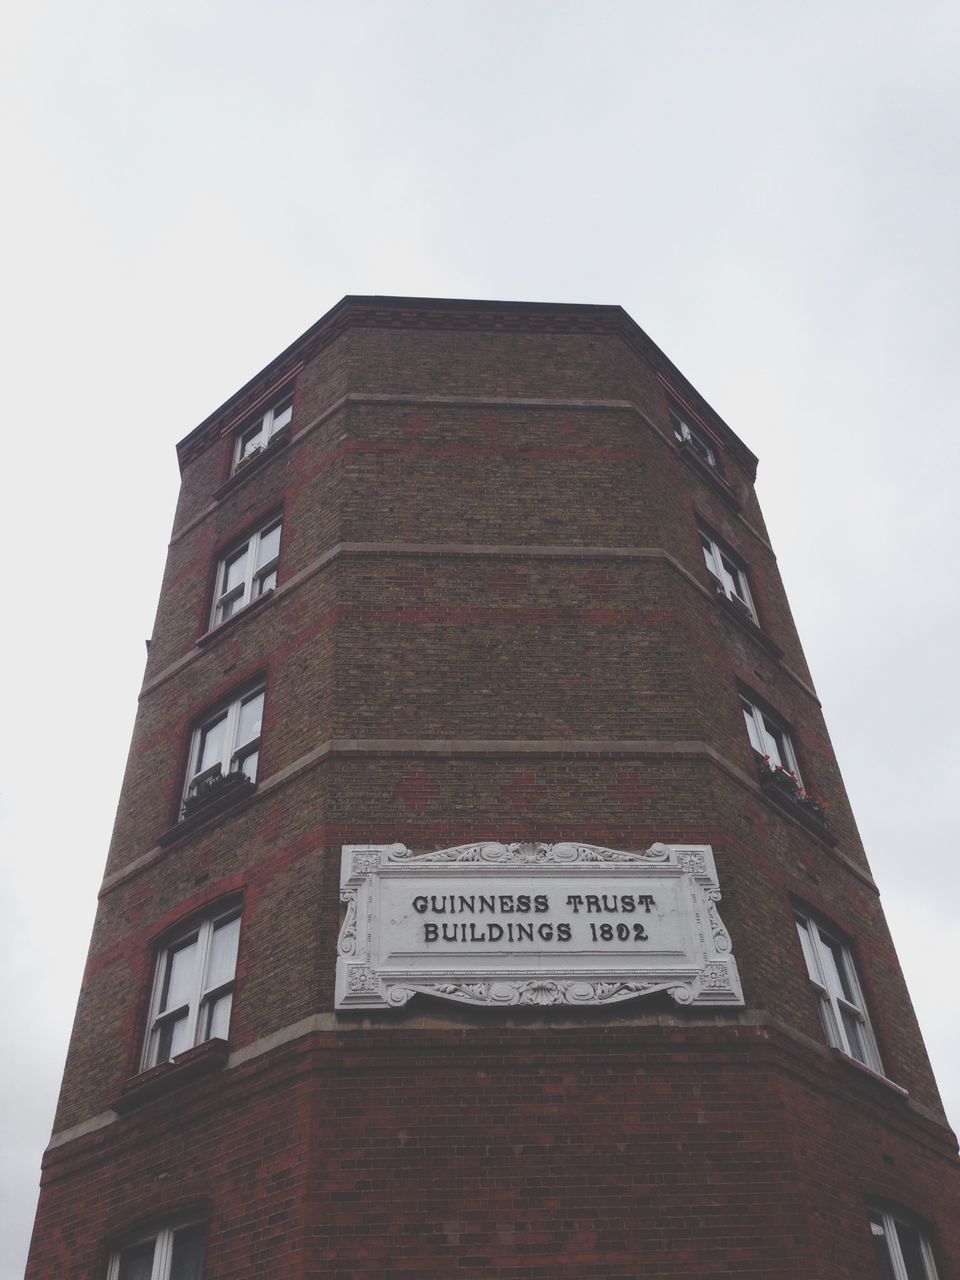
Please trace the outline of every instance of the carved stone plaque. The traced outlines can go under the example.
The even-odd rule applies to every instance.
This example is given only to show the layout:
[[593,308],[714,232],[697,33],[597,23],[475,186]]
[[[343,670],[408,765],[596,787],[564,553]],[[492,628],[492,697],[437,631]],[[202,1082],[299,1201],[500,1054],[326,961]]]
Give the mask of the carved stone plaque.
[[483,1006],[599,1006],[665,990],[680,1005],[741,1006],[743,998],[731,943],[716,908],[720,895],[712,851],[709,845],[684,846],[655,844],[643,853],[625,852],[576,843],[514,843],[483,842],[415,856],[403,845],[346,845],[342,852],[341,897],[347,909],[338,941],[336,1008],[374,1009],[404,1005],[417,993]]

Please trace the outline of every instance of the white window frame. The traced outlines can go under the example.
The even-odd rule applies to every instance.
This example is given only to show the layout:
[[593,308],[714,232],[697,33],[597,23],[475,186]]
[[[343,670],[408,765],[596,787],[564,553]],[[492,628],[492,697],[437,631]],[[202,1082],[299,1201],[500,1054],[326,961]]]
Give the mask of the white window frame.
[[797,931],[809,978],[817,993],[824,1032],[828,1043],[872,1070],[882,1074],[883,1068],[850,948],[838,934],[815,915],[797,910],[795,916]]
[[[171,1054],[160,1055],[164,1028],[186,1017],[187,1047],[191,1048],[210,1039],[212,1015],[217,1002],[229,995],[232,999],[235,983],[236,960],[229,977],[224,977],[215,985],[210,985],[210,969],[216,930],[241,919],[241,905],[234,903],[198,920],[167,938],[160,949],[157,959],[142,1065],[143,1071],[171,1060]],[[172,961],[177,952],[194,942],[196,946],[193,979],[187,1000],[170,1008],[163,1008]]]
[[[175,1239],[178,1233],[198,1227],[204,1227],[204,1219],[189,1219],[131,1238],[122,1247],[112,1253],[107,1272],[107,1280],[120,1280],[123,1254],[134,1248],[153,1242],[154,1252],[150,1280],[177,1280],[171,1273]],[[204,1238],[204,1251],[207,1242]]]
[[701,546],[707,568],[716,582],[717,588],[725,597],[743,608],[754,622],[758,621],[756,611],[750,590],[745,566],[726,545],[719,541],[702,526],[698,526]]
[[237,432],[234,451],[234,472],[250,458],[255,456],[267,447],[276,434],[289,424],[292,418],[293,391],[289,390],[267,410],[253,419]]
[[924,1280],[937,1280],[937,1271],[929,1238],[923,1227],[910,1216],[871,1206],[869,1213],[869,1219],[876,1249],[878,1240],[882,1240],[892,1276],[896,1280],[911,1280],[903,1255],[898,1228],[903,1227],[915,1234],[918,1240],[922,1264],[925,1271]]
[[[233,545],[218,563],[215,595],[210,624],[211,628],[215,628],[235,615],[248,604],[272,588],[275,584],[265,585],[272,575],[275,579],[279,560],[280,540],[277,545],[277,554],[262,564],[258,564],[261,545],[266,538],[275,531],[279,531],[282,539],[282,516],[278,515],[254,533]],[[241,556],[245,557],[244,574],[242,580],[232,588],[227,586],[230,569]]]
[[790,731],[782,721],[741,694],[740,702],[749,740],[755,752],[774,768],[778,766],[795,777],[798,789],[802,789],[802,782]]
[[716,448],[707,435],[699,427],[693,426],[678,410],[672,409],[671,415],[675,437],[679,444],[689,446],[700,459],[714,470],[719,472],[719,463]]
[[[260,732],[245,742],[239,740],[243,707],[255,699],[265,697],[265,686],[260,684],[202,720],[193,731],[191,738],[188,769],[183,798],[184,802],[197,793],[202,784],[215,777],[233,773],[244,773],[250,782],[255,782],[259,763]],[[217,760],[201,768],[206,737],[222,720],[226,721],[221,753]],[[249,758],[257,754],[257,766],[248,767]]]

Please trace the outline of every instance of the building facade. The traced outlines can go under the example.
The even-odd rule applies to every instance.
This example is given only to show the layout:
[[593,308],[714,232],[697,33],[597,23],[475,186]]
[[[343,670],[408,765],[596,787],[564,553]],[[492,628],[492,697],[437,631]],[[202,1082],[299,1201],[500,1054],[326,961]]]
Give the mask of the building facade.
[[958,1160],[754,494],[756,458],[621,308],[347,297],[179,444],[182,486],[136,724],[42,1187],[27,1276],[127,1280],[480,1277],[794,1277],[929,1280],[960,1276]]

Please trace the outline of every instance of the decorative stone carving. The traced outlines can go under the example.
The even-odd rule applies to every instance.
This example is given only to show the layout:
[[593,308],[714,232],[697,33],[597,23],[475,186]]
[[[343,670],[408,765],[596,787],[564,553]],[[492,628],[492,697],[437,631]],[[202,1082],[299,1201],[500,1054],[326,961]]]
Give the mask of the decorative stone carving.
[[341,929],[338,945],[338,953],[342,956],[353,956],[356,946],[356,892],[353,888],[341,891],[340,899],[346,906],[346,914]]
[[343,846],[341,892],[345,913],[338,943],[336,1003],[338,1009],[383,1009],[403,1006],[417,994],[493,1008],[601,1006],[665,990],[680,1005],[742,1006],[743,1000],[730,938],[716,910],[720,895],[711,847],[656,844],[638,853],[576,843],[485,841],[417,855],[403,845]]
[[377,975],[370,968],[360,965],[347,965],[349,991],[362,996],[378,992],[380,987]]

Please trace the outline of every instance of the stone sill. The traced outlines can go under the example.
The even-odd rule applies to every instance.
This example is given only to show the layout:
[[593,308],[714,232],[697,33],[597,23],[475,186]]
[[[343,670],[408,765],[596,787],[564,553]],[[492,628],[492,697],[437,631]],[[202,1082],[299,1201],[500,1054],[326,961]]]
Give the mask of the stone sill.
[[824,822],[807,810],[791,796],[777,783],[771,780],[761,778],[760,783],[762,793],[777,809],[791,817],[807,830],[814,834],[831,848],[835,848],[839,841],[829,830]]
[[276,588],[271,588],[249,602],[223,622],[211,628],[197,639],[197,646],[202,648],[210,645],[233,629],[235,625],[266,605],[273,598]]
[[219,501],[232,492],[250,475],[260,470],[288,444],[292,436],[289,425],[279,431],[261,451],[236,469],[212,494],[213,501]]
[[248,781],[232,786],[221,794],[212,798],[191,816],[183,818],[172,827],[157,837],[157,844],[162,847],[172,844],[181,837],[190,833],[208,821],[233,808],[256,791],[256,783]]
[[719,608],[748,634],[753,639],[763,647],[778,660],[783,660],[784,652],[771,638],[767,636],[749,613],[745,607],[731,600],[721,590],[715,590],[715,598]]
[[716,468],[707,463],[687,441],[675,441],[676,447],[680,456],[718,492],[735,511],[740,512],[741,504],[733,489]]
[[839,1048],[833,1047],[832,1051],[835,1058],[851,1068],[864,1075],[869,1079],[886,1088],[905,1100],[909,1099],[910,1095],[908,1090],[893,1081],[882,1073],[855,1059]]
[[171,1060],[148,1069],[133,1077],[124,1084],[119,1098],[114,1104],[114,1109],[122,1114],[199,1078],[222,1068],[226,1063],[229,1052],[228,1042],[223,1039],[212,1039],[186,1050]]

